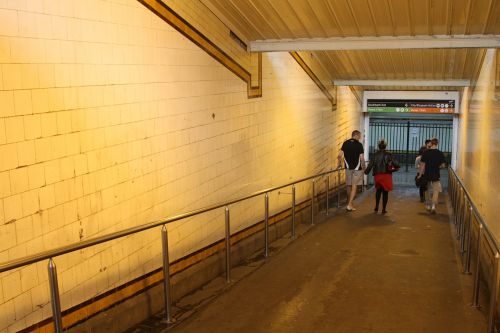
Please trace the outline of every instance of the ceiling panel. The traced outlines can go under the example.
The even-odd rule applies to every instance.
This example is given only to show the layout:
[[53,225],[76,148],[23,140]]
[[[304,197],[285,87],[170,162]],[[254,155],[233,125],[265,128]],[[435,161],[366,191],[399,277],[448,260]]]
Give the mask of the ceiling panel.
[[[323,26],[325,20],[324,16],[322,19],[318,19],[316,13],[313,9],[311,5],[308,1],[303,1],[295,2],[293,1],[287,2],[289,7],[293,13],[293,15],[302,28],[303,34],[309,37],[326,37],[327,35],[326,29]],[[288,22],[288,17],[286,16]]]
[[407,0],[389,0],[389,2],[395,26],[394,35],[402,35],[407,36],[412,34],[413,26],[411,29],[410,27],[409,8]]
[[[466,34],[499,33],[500,0],[200,0],[204,3],[218,9],[232,24],[242,27],[241,31],[248,31],[250,40],[263,39],[290,38],[364,36],[390,36]],[[256,29],[261,30],[260,33],[252,32]]]
[[356,29],[352,31],[357,36],[363,36],[370,35],[377,36],[379,35],[376,23],[375,22],[373,13],[371,10],[370,2],[367,0],[355,0],[353,1],[345,1],[346,7],[347,7],[346,12],[350,15],[345,15],[350,18]]
[[408,5],[409,21],[410,25],[411,35],[429,35],[429,10],[430,0],[408,0]]
[[[273,5],[273,1],[261,0],[251,0],[249,1],[258,12],[268,23],[273,29],[272,29],[279,38],[295,38],[301,35],[298,31],[292,31],[287,23],[290,18],[286,18],[287,22],[285,22],[280,14],[284,10],[281,8],[276,8],[276,5]],[[242,1],[234,1],[238,6],[241,5]],[[258,25],[262,22],[258,19],[255,24]],[[254,20],[254,17],[250,18]],[[306,37],[305,35],[300,37]]]
[[267,3],[267,7],[268,6],[273,9],[274,19],[276,21],[280,21],[280,32],[282,29],[282,33],[287,35],[293,38],[302,38],[313,37],[308,32],[302,20],[304,20],[306,15],[302,12],[300,19],[297,15],[297,10],[295,10],[290,5],[287,0],[274,0],[270,1],[264,0],[255,0],[254,3],[258,3],[260,4]]
[[[449,0],[449,7],[448,12],[445,12],[446,16],[445,22],[446,26],[445,34],[464,34],[466,30],[466,24],[468,15],[469,15],[472,4],[472,0]],[[437,21],[440,19],[436,17]]]
[[[344,80],[360,79],[364,80],[385,79],[409,79],[418,80],[422,79],[437,80],[449,79],[454,80],[470,79],[475,75],[484,53],[484,49],[426,49],[406,50],[369,50],[347,51],[327,51],[317,52],[321,60],[328,60],[330,73],[333,79]],[[334,63],[335,67],[330,64]]]
[[[349,0],[331,0],[326,2],[328,3],[333,16],[334,15],[340,26],[342,30],[343,36],[360,36],[358,24],[354,19],[352,15],[353,15],[349,5]],[[353,0],[358,1],[360,0]]]
[[[265,39],[352,37],[431,35],[476,34],[500,34],[500,0],[200,0],[220,15],[227,25],[244,34],[247,42]],[[481,62],[485,50],[479,49],[395,49],[384,50],[315,51],[313,53],[328,71],[333,79],[431,79],[436,80],[473,79]]]
[[377,0],[369,0],[368,5],[370,8],[373,15],[374,20],[375,24],[375,29],[376,33],[380,36],[390,36],[394,35],[393,20],[388,0],[381,2]]
[[491,12],[490,12],[488,20],[485,31],[484,33],[489,34],[500,34],[500,1],[496,0],[493,5]]
[[327,1],[308,0],[307,2],[314,14],[311,16],[312,20],[317,21],[321,27],[325,34],[320,37],[338,36],[344,36],[336,21],[335,17],[332,15],[331,10]]
[[449,34],[449,30],[453,19],[453,4],[457,2],[463,0],[458,0],[438,1],[430,0],[430,6],[431,18],[430,16],[431,25],[429,28],[429,34],[440,35],[444,35]]
[[231,0],[224,4],[226,5],[222,5],[220,0],[212,0],[213,3],[217,3],[216,9],[218,15],[222,15],[223,18],[231,23],[241,35],[238,37],[248,40],[260,39],[272,35],[272,29],[268,26],[267,22],[263,22],[263,24],[259,26],[254,26],[253,20],[249,20],[248,17],[259,15],[249,3],[242,6],[243,11],[236,10]]
[[494,2],[498,2],[495,0],[475,0],[473,5],[471,0],[470,10],[468,13],[466,20],[466,28],[464,34],[481,34],[485,31],[489,19],[494,19],[489,15],[492,11]]

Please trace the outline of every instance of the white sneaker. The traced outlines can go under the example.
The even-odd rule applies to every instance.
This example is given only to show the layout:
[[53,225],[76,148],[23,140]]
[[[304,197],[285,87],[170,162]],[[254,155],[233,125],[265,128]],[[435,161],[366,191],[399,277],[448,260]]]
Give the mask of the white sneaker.
[[426,205],[426,209],[427,211],[431,211],[431,206],[430,205]]
[[431,214],[436,214],[436,208],[434,205],[432,206],[430,212],[431,210]]
[[354,207],[350,206],[346,206],[346,210],[350,212],[351,211],[356,211],[356,209]]

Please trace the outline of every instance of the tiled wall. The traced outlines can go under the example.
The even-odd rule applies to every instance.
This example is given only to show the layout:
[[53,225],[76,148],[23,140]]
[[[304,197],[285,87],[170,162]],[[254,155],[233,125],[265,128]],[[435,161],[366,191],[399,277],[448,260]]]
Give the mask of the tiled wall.
[[[134,0],[76,0],[14,1],[0,0],[0,263],[38,252],[176,214],[324,170],[334,165],[339,144],[359,123],[359,105],[347,87],[339,88],[338,111],[332,113],[330,103],[288,53],[265,54],[263,58],[263,98],[248,100],[245,83]],[[160,266],[160,230],[155,230],[56,258],[63,309],[71,307]],[[0,275],[0,330],[14,332],[50,316],[46,261]],[[223,236],[223,210],[169,225],[171,261],[209,244]],[[236,231],[262,218],[263,202],[257,199],[231,207],[232,229]],[[289,205],[289,197],[272,193],[270,210],[274,212]],[[307,196],[310,187],[306,184],[297,189],[299,199]]]
[[496,49],[490,49],[486,53],[478,80],[472,90],[466,90],[462,99],[462,113],[460,121],[459,154],[458,169],[460,177],[464,180],[466,186],[470,192],[486,222],[498,240],[500,238],[500,223],[498,219],[500,212],[499,204],[500,198],[500,183],[498,175],[498,167],[500,163],[500,74],[499,60],[500,54]]

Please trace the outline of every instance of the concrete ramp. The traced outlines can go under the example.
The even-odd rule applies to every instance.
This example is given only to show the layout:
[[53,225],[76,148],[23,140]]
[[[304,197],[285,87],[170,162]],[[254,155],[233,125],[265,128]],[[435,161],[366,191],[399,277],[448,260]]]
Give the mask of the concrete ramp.
[[350,213],[339,211],[330,218],[317,225],[278,254],[268,258],[266,263],[230,288],[191,316],[168,331],[177,333],[186,332],[327,332],[339,333],[370,332],[403,332],[408,333],[451,332],[470,333],[485,332],[486,325],[483,313],[469,306],[470,291],[469,280],[461,275],[447,209],[444,203],[439,206],[437,215],[430,215],[418,201],[417,189],[399,189],[390,194],[388,214],[382,215],[373,213],[373,192],[369,191],[357,202],[358,211]]

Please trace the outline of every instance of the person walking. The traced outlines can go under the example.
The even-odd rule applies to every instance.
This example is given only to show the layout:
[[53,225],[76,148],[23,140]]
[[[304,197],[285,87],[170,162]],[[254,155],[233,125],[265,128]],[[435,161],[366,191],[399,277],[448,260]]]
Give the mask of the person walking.
[[344,142],[338,156],[339,167],[344,164],[346,171],[347,199],[347,204],[346,209],[348,212],[357,210],[353,206],[353,201],[356,195],[358,185],[362,185],[363,177],[364,177],[363,170],[365,169],[364,148],[360,141],[361,139],[361,132],[357,130],[352,132],[352,138]]
[[[418,178],[419,179],[423,177],[428,183],[429,187],[429,191],[427,191],[426,200],[426,209],[435,215],[440,192],[442,192],[442,186],[440,180],[440,169],[445,167],[445,156],[438,148],[438,139],[434,137],[431,141],[431,148],[424,152],[420,161],[420,170]],[[432,190],[432,196],[428,193]]]
[[400,166],[398,162],[393,158],[392,154],[387,151],[387,143],[383,139],[379,141],[378,146],[379,150],[373,155],[364,173],[368,175],[370,171],[373,170],[376,192],[376,204],[374,209],[375,213],[378,213],[379,209],[380,198],[383,197],[382,214],[386,214],[387,210],[388,198],[389,192],[393,190],[393,184],[392,173],[398,170]]
[[421,159],[426,150],[428,149],[426,145],[425,145],[420,148],[420,149],[415,161],[415,167],[417,171],[417,174],[415,178],[415,182],[417,187],[419,188],[420,202],[425,202],[425,193],[427,190],[427,183],[424,178],[419,178],[420,171]]

